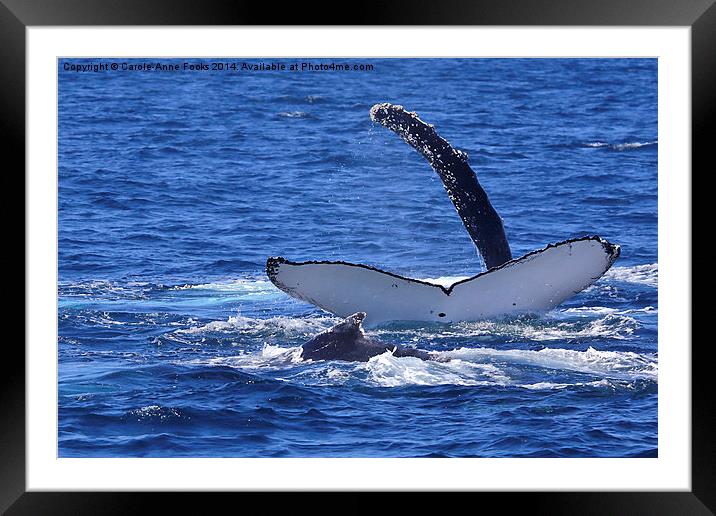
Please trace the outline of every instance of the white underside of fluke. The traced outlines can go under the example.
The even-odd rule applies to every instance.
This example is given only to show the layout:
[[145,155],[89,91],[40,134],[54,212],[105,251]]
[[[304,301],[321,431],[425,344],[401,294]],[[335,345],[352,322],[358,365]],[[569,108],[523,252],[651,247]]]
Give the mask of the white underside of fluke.
[[374,325],[395,320],[449,322],[482,320],[511,314],[544,312],[553,308],[590,285],[606,272],[619,255],[619,246],[613,245],[598,237],[586,237],[554,244],[447,287],[403,277],[367,266],[342,262],[310,262],[296,263],[280,258],[270,258],[267,263],[267,275],[277,287],[292,296],[310,303],[341,317],[361,311],[367,313],[365,325]]

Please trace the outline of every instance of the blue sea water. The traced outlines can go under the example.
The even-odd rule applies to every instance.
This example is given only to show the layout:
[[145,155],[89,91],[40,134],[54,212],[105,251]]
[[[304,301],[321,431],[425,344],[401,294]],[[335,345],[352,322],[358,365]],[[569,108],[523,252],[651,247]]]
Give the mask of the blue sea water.
[[[648,457],[657,455],[657,274],[657,61],[653,59],[460,59],[270,60],[262,62],[372,64],[370,71],[246,71],[240,65],[262,60],[222,60],[224,70],[122,71],[122,63],[209,64],[214,60],[64,60],[59,60],[58,165],[58,437],[60,457]],[[502,218],[515,257],[551,243],[593,233],[621,245],[621,257],[602,279],[553,311],[537,315],[452,324],[394,323],[367,331],[380,340],[438,351],[453,360],[441,364],[383,354],[367,363],[302,362],[299,345],[340,319],[276,290],[263,273],[266,257],[280,255],[293,260],[341,260],[367,264],[407,276],[445,281],[478,273],[485,268],[437,177],[424,160],[390,131],[370,123],[369,107],[381,101],[400,103],[434,125],[443,137],[470,155],[470,162]],[[64,68],[97,63],[115,63],[121,69],[79,72]]]

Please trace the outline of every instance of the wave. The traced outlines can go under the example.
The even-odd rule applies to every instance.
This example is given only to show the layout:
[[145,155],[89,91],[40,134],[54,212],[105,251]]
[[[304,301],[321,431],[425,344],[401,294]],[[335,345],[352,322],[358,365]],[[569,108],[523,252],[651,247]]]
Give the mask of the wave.
[[[58,289],[60,306],[72,305],[74,299],[81,298],[83,305],[91,304],[95,301],[134,301],[151,302],[155,300],[166,302],[169,295],[173,304],[177,306],[183,303],[190,303],[205,297],[214,297],[221,301],[228,296],[237,297],[236,301],[263,301],[280,298],[283,294],[267,280],[254,278],[241,278],[201,284],[182,284],[168,285],[156,283],[137,281],[89,280],[72,283],[58,283]],[[184,292],[194,294],[190,297],[182,295]]]
[[628,283],[641,284],[656,287],[658,286],[658,263],[654,263],[627,267],[612,267],[604,276],[605,279]]
[[138,421],[160,421],[180,419],[184,417],[177,409],[169,407],[164,407],[157,405],[151,405],[130,411],[124,415],[124,419],[130,419]]
[[584,351],[555,348],[545,348],[537,351],[516,349],[506,350],[501,350],[490,348],[463,348],[453,351],[443,352],[441,355],[447,358],[457,358],[463,360],[487,360],[493,362],[518,364],[558,370],[563,370],[600,376],[606,378],[629,380],[639,379],[656,381],[658,374],[658,362],[655,354],[620,351],[609,351],[597,350],[590,347]]
[[173,333],[191,335],[211,333],[248,331],[261,334],[268,333],[272,336],[281,336],[285,338],[295,338],[300,336],[313,335],[331,327],[341,320],[340,318],[325,316],[319,316],[303,318],[280,316],[262,319],[242,316],[237,314],[236,316],[229,316],[227,320],[212,321],[203,325],[175,330]]
[[283,347],[270,345],[266,344],[260,351],[252,353],[241,352],[237,355],[231,356],[216,357],[207,359],[198,359],[182,362],[181,365],[195,365],[224,366],[239,369],[268,369],[283,368],[302,363],[301,353],[302,349],[301,346],[291,347]]
[[290,112],[282,112],[278,113],[278,116],[284,118],[313,118],[313,116],[309,113],[301,111],[292,111]]
[[[639,313],[653,314],[657,311],[651,307],[637,310],[616,310],[603,307],[564,309],[547,317],[521,317],[510,319],[460,322],[448,324],[432,323],[425,324],[397,323],[368,330],[368,335],[385,340],[393,339],[398,334],[401,342],[418,342],[427,341],[439,346],[444,342],[460,339],[481,340],[485,338],[510,342],[527,340],[533,342],[574,340],[599,338],[603,339],[626,340],[632,339],[642,324],[633,316]],[[226,319],[175,330],[171,334],[189,336],[205,336],[218,333],[249,335],[255,337],[288,340],[300,338],[310,338],[341,321],[340,317],[316,315],[305,317],[278,316],[267,318],[254,318],[237,314]],[[594,314],[600,317],[589,320]]]
[[[394,387],[412,385],[458,385],[473,386],[486,385],[523,388],[532,390],[563,389],[571,387],[608,388],[630,388],[636,383],[656,383],[659,374],[656,355],[625,352],[599,351],[591,347],[584,352],[564,349],[544,349],[539,351],[519,350],[500,350],[489,348],[462,348],[457,350],[435,353],[440,358],[450,358],[447,362],[430,362],[410,357],[394,357],[390,351],[373,358],[366,364],[369,382],[385,387]],[[599,378],[591,381],[544,381],[540,382],[528,381],[531,377],[523,370],[517,369],[513,366],[525,366],[551,370],[584,374]]]
[[658,141],[633,142],[615,143],[610,143],[598,141],[585,143],[583,145],[584,147],[593,148],[606,148],[611,150],[620,151],[633,150],[658,145]]
[[[388,351],[363,363],[331,361],[304,361],[301,357],[301,346],[285,347],[266,345],[261,351],[254,353],[241,353],[235,356],[200,359],[181,363],[187,365],[231,367],[240,370],[284,370],[284,374],[279,380],[312,385],[342,385],[351,381],[384,387],[457,385],[462,386],[492,386],[513,387],[535,390],[565,389],[573,387],[627,389],[656,384],[658,377],[658,362],[655,354],[596,350],[590,347],[585,351],[562,349],[545,349],[537,351],[515,349],[501,350],[490,348],[461,348],[456,350],[432,353],[440,359],[450,359],[443,361],[425,361],[412,357],[397,357]],[[547,369],[563,374],[552,381],[534,381],[533,368]],[[575,378],[564,375],[570,373],[590,376],[596,379]]]
[[172,287],[175,290],[206,290],[236,293],[267,293],[275,290],[273,284],[268,279],[246,278],[241,278],[237,279],[231,279],[201,284],[189,284],[179,285]]
[[125,281],[123,282],[111,280],[86,280],[75,283],[63,282],[58,283],[58,295],[61,297],[79,297],[89,299],[115,300],[148,299],[154,294],[158,292],[167,290],[168,287],[162,284],[140,281]]
[[655,307],[647,306],[642,308],[628,309],[621,309],[597,306],[583,306],[564,309],[559,312],[560,314],[569,315],[575,315],[583,317],[605,315],[609,314],[616,315],[639,314],[655,314],[659,311]]
[[383,387],[398,387],[412,385],[430,386],[449,385],[475,386],[480,385],[506,385],[510,384],[510,378],[504,375],[500,369],[490,364],[483,364],[460,360],[452,360],[448,362],[439,362],[425,361],[412,357],[395,357],[390,351],[369,360],[365,366],[368,372],[368,381]]
[[[590,320],[583,317],[577,320],[564,318],[576,315],[568,309],[553,312],[550,316],[540,317],[521,317],[509,319],[477,321],[473,322],[459,322],[450,324],[400,328],[401,333],[412,340],[428,340],[436,342],[458,338],[469,338],[478,339],[486,337],[508,341],[528,340],[533,342],[598,338],[621,340],[630,339],[641,325],[635,318],[623,313],[613,313],[607,308],[596,307],[597,311],[604,310],[604,316]],[[377,335],[393,335],[397,329],[392,326],[382,328],[376,328],[368,333]]]
[[197,295],[205,294],[209,296],[217,295],[222,297],[227,296],[237,297],[238,300],[253,301],[263,301],[279,299],[285,296],[282,292],[275,287],[269,280],[264,277],[254,277],[249,277],[220,280],[198,284],[185,284],[172,287],[173,291],[187,291]]

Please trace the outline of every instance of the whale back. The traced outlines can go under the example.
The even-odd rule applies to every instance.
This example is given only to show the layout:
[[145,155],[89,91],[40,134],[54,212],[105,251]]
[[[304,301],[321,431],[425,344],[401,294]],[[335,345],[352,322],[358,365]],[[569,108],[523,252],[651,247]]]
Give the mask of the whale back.
[[346,317],[343,321],[319,334],[303,345],[302,358],[314,360],[336,360],[366,361],[371,357],[383,352],[389,347],[385,346],[381,348],[374,342],[366,338],[361,324],[366,316],[365,312],[358,312]]
[[365,337],[361,322],[366,318],[366,312],[357,312],[347,317],[340,323],[321,333],[303,345],[301,358],[312,360],[337,360],[366,362],[371,358],[389,351],[396,357],[414,357],[423,360],[430,360],[434,359],[426,351],[395,345],[391,345]]

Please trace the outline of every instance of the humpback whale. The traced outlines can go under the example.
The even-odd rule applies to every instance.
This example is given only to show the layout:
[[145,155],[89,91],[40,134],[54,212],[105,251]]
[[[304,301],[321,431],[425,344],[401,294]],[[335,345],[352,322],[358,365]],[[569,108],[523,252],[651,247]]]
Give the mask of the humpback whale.
[[400,346],[390,345],[366,337],[361,325],[366,316],[366,312],[358,312],[346,317],[343,321],[318,335],[303,345],[301,357],[306,360],[337,360],[366,362],[371,358],[389,351],[398,357],[414,357],[424,360],[438,360],[434,356],[424,351]]
[[484,260],[487,270],[447,286],[407,277],[365,265],[338,261],[293,262],[282,257],[268,257],[265,272],[274,285],[292,297],[305,301],[341,317],[358,312],[368,312],[363,324],[367,326],[395,320],[441,322],[472,321],[523,313],[539,313],[552,309],[589,286],[601,277],[620,255],[620,247],[596,235],[581,237],[554,243],[513,260],[502,221],[468,163],[468,154],[456,149],[436,132],[435,128],[401,106],[381,102],[370,109],[371,119],[391,130],[422,155],[437,174],[472,240]]

